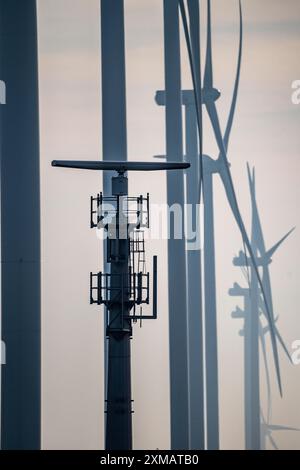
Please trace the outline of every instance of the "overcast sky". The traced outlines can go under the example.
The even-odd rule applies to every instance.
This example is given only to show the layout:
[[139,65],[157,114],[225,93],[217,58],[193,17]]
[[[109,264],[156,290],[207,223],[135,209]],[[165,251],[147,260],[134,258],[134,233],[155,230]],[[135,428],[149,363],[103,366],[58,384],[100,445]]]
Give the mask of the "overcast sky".
[[[88,305],[89,271],[99,271],[102,263],[101,245],[89,227],[89,196],[101,190],[101,178],[94,174],[51,169],[50,163],[53,158],[99,158],[101,154],[100,13],[99,0],[38,0],[40,88],[42,194],[43,322],[43,444],[45,448],[100,448],[103,443],[103,349],[102,310]],[[244,0],[244,45],[240,92],[229,152],[236,189],[246,224],[250,228],[250,205],[245,162],[255,165],[257,173],[257,193],[267,246],[271,246],[294,225],[300,226],[299,201],[300,107],[291,103],[291,83],[300,77],[300,5],[298,0]],[[151,159],[152,155],[164,153],[164,111],[154,104],[155,91],[164,88],[162,0],[125,0],[126,29],[128,146],[130,159]],[[221,184],[216,177],[215,183],[218,323],[220,378],[221,444],[223,448],[243,448],[243,342],[238,333],[243,323],[230,317],[239,300],[228,297],[228,290],[235,281],[244,282],[241,274],[232,264],[232,258],[241,246],[240,236],[227,205]],[[136,448],[167,448],[169,444],[169,394],[166,242],[150,241],[148,245],[149,256],[156,252],[160,257],[159,320],[135,328],[133,346],[133,397],[135,401],[134,430]],[[275,311],[280,316],[278,326],[290,349],[293,340],[300,339],[299,296],[300,255],[299,250],[300,233],[298,229],[274,257],[271,269]],[[218,103],[223,129],[230,104],[237,57],[238,37],[238,0],[216,0],[212,2],[214,70],[215,85],[223,93]],[[284,398],[280,400],[273,376],[273,423],[300,427],[300,411],[297,403],[300,387],[300,366],[290,366],[281,353]],[[153,201],[165,202],[165,175],[157,174],[130,180],[131,194],[150,193]],[[280,448],[300,448],[300,433],[279,433],[275,437]],[[217,151],[208,122],[205,118],[204,151],[215,158]],[[183,88],[192,86],[182,39]],[[205,32],[205,2],[202,2],[203,37]]]

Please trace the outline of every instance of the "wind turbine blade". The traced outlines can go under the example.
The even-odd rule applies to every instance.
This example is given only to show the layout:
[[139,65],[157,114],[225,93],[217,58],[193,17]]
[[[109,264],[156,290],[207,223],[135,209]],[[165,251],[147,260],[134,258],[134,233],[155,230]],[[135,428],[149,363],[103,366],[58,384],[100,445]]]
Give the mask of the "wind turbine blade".
[[279,449],[275,441],[271,435],[268,436],[272,446],[273,446],[275,450],[279,450]]
[[213,79],[212,56],[212,45],[211,22],[211,4],[210,0],[207,0],[207,40],[206,55],[206,59],[204,77],[204,88],[209,90],[213,88]]
[[262,424],[263,426],[267,426],[267,423],[264,417],[263,411],[261,407],[260,409],[261,416],[262,422]]
[[268,428],[272,431],[294,431],[299,432],[300,430],[299,428],[289,427],[290,426],[274,425],[269,425]]
[[280,370],[278,352],[274,327],[274,320],[268,305],[268,301],[265,292],[263,283],[259,272],[254,253],[241,216],[238,204],[230,171],[228,164],[226,152],[223,141],[216,107],[214,102],[207,102],[206,106],[214,131],[223,163],[223,168],[220,172],[221,179],[222,179],[226,194],[229,203],[245,244],[248,250],[250,257],[263,297],[266,308],[267,316],[270,327],[271,340],[277,378],[280,394],[282,397],[282,390]]
[[[273,319],[274,329],[276,337],[277,340],[280,341],[282,347],[287,355],[289,360],[291,361],[291,359],[288,351],[280,335],[277,327],[276,326],[276,321],[274,313],[273,304],[271,284],[269,268],[269,264],[266,264],[263,268],[262,280],[264,288],[264,292],[268,300],[268,306],[270,313],[271,311],[271,316]],[[260,295],[259,300],[260,304],[261,302],[261,309],[267,319],[268,317],[266,311],[265,305]]]
[[[193,52],[188,25],[186,12],[184,2],[183,0],[178,0],[181,15],[184,31],[185,37],[188,53],[190,68],[192,78],[193,86],[194,96],[196,107],[196,112],[198,131],[199,135],[200,155],[198,195],[198,200],[200,203],[203,187],[203,129],[202,106],[202,91],[201,74],[200,51],[199,47],[199,66],[198,75],[196,74],[195,63]],[[194,23],[190,17],[190,24],[194,24]],[[200,41],[200,35],[199,38]]]
[[267,438],[269,434],[268,429],[268,425],[264,417],[263,411],[261,407],[260,408],[260,414],[261,420],[260,431],[261,437],[261,450],[266,450],[265,448],[266,438]]
[[247,168],[248,180],[250,191],[252,194],[252,189],[254,188],[252,175],[251,172],[250,165],[248,161],[247,164]]
[[254,242],[262,257],[265,253],[265,245],[263,233],[256,199],[255,176],[255,170],[253,167],[252,176],[249,163],[247,163],[247,168],[249,185],[251,200],[252,216],[253,234],[253,238],[252,243]]
[[240,29],[239,47],[238,58],[237,68],[232,101],[230,111],[226,128],[224,136],[224,145],[226,150],[228,150],[228,145],[234,117],[235,112],[238,93],[240,79],[241,63],[242,59],[243,37],[243,24],[242,9],[241,0],[239,2]]
[[283,349],[286,355],[291,363],[292,365],[293,363],[291,356],[285,343],[280,333],[279,332],[278,328],[275,325],[275,332],[279,342]]
[[252,176],[252,177],[254,188],[256,188],[256,176],[255,167],[253,167]]
[[[259,335],[261,342],[262,351],[264,364],[265,368],[266,376],[267,393],[268,407],[267,420],[269,423],[271,412],[271,400],[272,402],[271,393],[271,388],[270,375],[267,356],[266,343],[264,334],[261,322],[259,322]],[[261,410],[261,412],[263,418],[263,414]]]
[[294,232],[296,227],[294,227],[278,242],[269,250],[268,249],[267,254],[266,252],[268,258],[271,258],[273,255],[287,238]]
[[197,82],[198,89],[199,91],[199,83],[201,79],[200,77],[201,63],[200,38],[200,20],[199,0],[187,0],[189,19],[191,43],[193,54],[193,59],[195,70],[195,74]]
[[[290,362],[293,364],[291,356],[287,347],[276,325],[275,324],[277,322],[278,318],[277,316],[275,320],[274,318],[274,326],[276,336],[286,355]],[[259,302],[260,308],[267,319],[264,302],[260,296]],[[266,333],[269,332],[269,327],[268,327],[264,329]]]
[[198,201],[200,204],[203,178],[203,127],[202,104],[202,84],[201,61],[200,34],[200,15],[199,0],[188,0],[188,6],[190,30],[190,38],[192,54],[190,57],[190,62],[191,70],[194,75],[194,91],[196,107],[196,111],[199,139],[199,157],[200,155],[199,170],[198,195]]

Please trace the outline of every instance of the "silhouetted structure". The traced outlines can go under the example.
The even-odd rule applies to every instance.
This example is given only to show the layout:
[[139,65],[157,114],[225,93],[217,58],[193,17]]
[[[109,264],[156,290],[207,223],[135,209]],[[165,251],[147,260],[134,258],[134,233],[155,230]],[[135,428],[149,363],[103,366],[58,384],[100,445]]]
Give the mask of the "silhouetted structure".
[[[102,137],[103,159],[105,162],[117,159],[127,161],[127,137],[126,102],[126,75],[125,52],[124,13],[124,0],[101,0],[101,59],[102,113]],[[103,195],[106,197],[111,195],[111,182],[112,172],[103,171]],[[103,247],[104,259],[104,268],[105,272],[109,272],[110,266],[106,261],[106,245],[105,242]],[[108,353],[107,344],[105,341],[104,346],[105,368],[107,370],[107,355]],[[106,330],[106,314],[104,317],[104,330]],[[107,374],[105,374],[105,390],[107,385]]]
[[142,305],[150,303],[149,273],[145,272],[145,253],[143,233],[143,227],[149,227],[149,195],[146,199],[142,196],[135,198],[128,197],[128,181],[125,175],[126,171],[142,171],[175,170],[188,168],[190,164],[174,162],[163,163],[143,162],[106,162],[91,162],[53,161],[52,165],[57,167],[76,168],[94,170],[114,170],[118,172],[118,176],[112,178],[112,195],[105,198],[101,192],[96,198],[91,198],[91,228],[97,227],[104,229],[107,235],[107,261],[111,268],[109,273],[91,273],[90,282],[90,303],[103,304],[107,307],[106,332],[108,340],[108,365],[106,407],[107,418],[106,423],[106,450],[132,450],[132,409],[130,359],[130,342],[132,335],[132,322],[148,319],[157,319],[157,262],[155,256],[153,260],[153,315],[143,315]]
[[[169,297],[169,340],[170,362],[170,406],[171,428],[171,449],[189,449],[189,404],[188,381],[188,353],[187,336],[188,332],[187,319],[186,272],[185,247],[185,237],[176,240],[171,226],[170,237],[168,241],[168,275]],[[173,0],[164,0],[164,37],[165,71],[166,115],[166,149],[167,161],[173,160],[183,162],[182,122],[181,101],[180,41],[179,34],[179,18],[178,3]],[[180,173],[167,174],[167,202],[169,207],[176,203],[181,205],[184,216],[184,175]],[[184,219],[181,226],[184,227]]]
[[299,428],[289,427],[291,426],[279,425],[271,424],[268,420],[267,422],[261,413],[262,417],[261,430],[261,445],[260,450],[266,450],[267,446],[267,441],[269,441],[272,446],[274,450],[279,450],[279,449],[273,435],[274,432],[279,432],[288,431],[299,432],[300,430]]
[[[205,325],[204,343],[206,362],[203,373],[202,367],[203,362],[202,345],[201,271],[201,250],[187,251],[189,310],[189,332],[190,372],[189,377],[191,448],[202,448],[204,437],[200,427],[203,419],[203,374],[205,372],[206,394],[207,448],[216,450],[219,446],[219,422],[218,373],[217,325],[216,296],[215,253],[213,186],[213,176],[217,174],[225,179],[226,175],[223,157],[220,152],[219,158],[214,159],[207,155],[202,156],[204,211],[204,261]],[[199,171],[200,167],[199,158],[200,144],[197,127],[197,116],[195,102],[195,91],[182,91],[182,103],[185,107],[186,127],[186,160],[194,164],[187,172],[187,203],[196,205],[199,201]],[[201,102],[210,111],[215,102],[220,96],[220,92],[213,87],[211,25],[211,17],[210,4],[208,1],[207,36],[207,47],[205,68],[204,85],[201,91]],[[190,24],[190,37],[195,68],[195,77],[198,82],[198,89],[201,82],[199,19],[198,1],[193,0],[188,3]],[[224,145],[227,151],[236,105],[240,74],[242,51],[242,18],[240,9],[240,36],[238,61],[232,101],[229,113],[224,136]],[[214,129],[219,125],[215,117],[211,122]],[[163,101],[163,96],[161,92],[156,99]],[[231,189],[227,187],[226,192],[230,199]],[[194,220],[197,215],[193,212]]]
[[[219,152],[219,160],[212,160],[213,165],[217,165],[218,171],[223,184],[228,202],[241,235],[245,249],[249,254],[257,284],[261,291],[262,296],[269,327],[277,379],[280,393],[282,396],[282,389],[277,345],[273,312],[269,305],[267,292],[260,274],[255,254],[248,236],[240,210],[227,156],[227,146],[233,118],[238,88],[240,63],[241,59],[242,20],[241,3],[239,1],[240,19],[240,44],[238,68],[232,103],[225,135],[222,134],[216,102],[220,95],[219,91],[214,88],[212,58],[211,23],[211,1],[207,0],[207,46],[203,90],[201,91],[197,78],[196,63],[191,39],[192,33],[192,22],[190,10],[188,22],[184,1],[178,0],[180,8],[190,64],[196,110],[199,141],[201,142],[203,133],[202,116],[202,104],[204,104],[212,126]],[[200,195],[204,192],[205,214],[204,266],[205,288],[205,337],[206,359],[206,392],[207,414],[207,449],[218,449],[219,445],[218,402],[217,343],[215,296],[215,276],[214,249],[212,236],[213,232],[212,191],[207,192],[207,176],[205,172],[205,157],[200,149],[200,170],[198,191]],[[208,201],[207,194],[210,194],[210,202]]]
[[[127,137],[126,114],[126,88],[125,53],[124,26],[124,0],[101,0],[101,60],[102,82],[102,129],[103,151],[103,161],[109,161],[118,159],[122,161],[127,161]],[[111,194],[111,174],[104,172],[103,189],[104,196]]]
[[0,107],[1,119],[1,201],[2,273],[2,337],[6,344],[7,362],[2,368],[2,384],[1,443],[2,449],[40,449],[41,398],[40,393],[41,367],[40,334],[40,231],[39,146],[38,95],[37,33],[36,4],[35,0],[0,0],[0,62],[1,78],[6,84],[6,104]]
[[[203,319],[203,302],[201,266],[200,216],[199,195],[199,164],[200,142],[198,138],[196,109],[192,91],[186,90],[182,92],[182,104],[185,110],[185,160],[191,164],[191,168],[186,171],[186,202],[189,206],[186,215],[189,227],[196,231],[196,235],[193,248],[189,240],[186,245],[187,281],[188,311],[188,338],[189,392],[189,449],[203,450],[205,446],[205,417],[204,394]],[[188,5],[190,21],[191,38],[198,90],[201,89],[201,63],[200,40],[200,15],[199,0],[188,0]]]
[[204,179],[203,183],[204,201],[204,275],[205,297],[205,343],[206,365],[206,404],[207,426],[207,449],[219,449],[219,396],[218,363],[217,322],[216,289],[215,256],[214,205],[213,190],[213,176],[218,173],[225,186],[225,190],[228,200],[232,198],[231,189],[227,183],[226,165],[227,153],[236,105],[240,74],[242,51],[242,17],[240,8],[240,36],[238,62],[232,101],[222,145],[218,141],[219,125],[215,102],[220,96],[220,92],[213,86],[212,46],[211,27],[211,6],[208,0],[207,35],[207,43],[203,90],[203,101],[207,109],[218,144],[220,153],[218,158],[214,159],[207,155],[203,155],[203,167]]
[[[186,213],[188,227],[196,231],[195,240],[188,240],[186,248],[187,272],[188,321],[188,364],[189,370],[188,383],[189,405],[189,449],[205,449],[205,443],[204,391],[203,334],[202,301],[201,268],[200,223],[200,211],[198,201],[199,148],[196,116],[194,94],[192,90],[183,90],[181,95],[182,105],[185,109],[185,160],[192,165],[186,172],[186,201],[189,207]],[[165,91],[158,91],[156,95],[156,103],[161,106],[165,106]],[[166,159],[166,156],[160,156],[156,158]]]
[[[270,424],[271,388],[265,341],[265,335],[270,332],[269,326],[262,327],[261,316],[267,317],[265,307],[251,260],[246,258],[244,252],[240,252],[238,257],[234,257],[233,264],[243,269],[248,285],[245,289],[236,283],[229,291],[230,296],[242,297],[244,302],[243,310],[237,307],[231,317],[244,320],[244,327],[240,333],[244,338],[244,375],[245,419],[245,446],[247,450],[259,450],[267,435],[272,440],[270,432],[272,428]],[[268,299],[268,304],[274,317],[272,293],[269,266],[272,261],[272,256],[292,232],[288,232],[284,237],[269,250],[266,249],[256,198],[256,190],[255,171],[251,172],[248,165],[248,176],[251,199],[252,219],[252,230],[251,241],[257,264],[262,270],[263,285]],[[260,366],[259,339],[260,339],[265,363],[269,406],[267,421],[266,422],[261,412],[260,395]],[[285,353],[290,360],[289,352],[275,324],[276,319],[274,318],[274,327],[276,336]]]

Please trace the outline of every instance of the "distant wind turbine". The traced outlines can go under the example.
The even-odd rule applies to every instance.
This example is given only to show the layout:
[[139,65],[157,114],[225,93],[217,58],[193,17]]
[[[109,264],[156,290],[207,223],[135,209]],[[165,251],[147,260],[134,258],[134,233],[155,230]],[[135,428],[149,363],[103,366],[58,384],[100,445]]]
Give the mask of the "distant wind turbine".
[[[265,307],[253,268],[251,259],[245,257],[245,253],[241,251],[238,257],[234,258],[233,264],[243,269],[248,285],[245,289],[236,284],[229,291],[230,295],[244,298],[244,309],[236,308],[231,317],[244,319],[244,326],[241,333],[244,337],[244,369],[245,417],[245,427],[246,449],[259,449],[261,445],[261,428],[260,383],[259,379],[260,375],[259,340],[260,338],[266,373],[268,396],[268,416],[270,415],[271,399],[271,392],[270,377],[267,359],[265,335],[271,331],[269,325],[262,327],[261,316],[267,317]],[[283,238],[270,249],[266,249],[256,198],[256,188],[255,171],[250,171],[249,165],[247,166],[252,210],[252,247],[256,257],[256,263],[262,270],[262,281],[274,321],[274,332],[279,343],[290,361],[291,359],[287,348],[277,328],[273,310],[273,304],[269,266],[272,261],[271,257],[294,230],[289,231]]]
[[261,449],[259,450],[266,450],[267,446],[267,442],[269,441],[272,446],[275,450],[279,450],[278,446],[273,436],[274,431],[275,432],[282,431],[288,431],[299,432],[300,430],[299,428],[296,428],[282,425],[278,425],[270,424],[268,420],[266,421],[262,412],[261,413],[261,420],[262,418],[261,427]]

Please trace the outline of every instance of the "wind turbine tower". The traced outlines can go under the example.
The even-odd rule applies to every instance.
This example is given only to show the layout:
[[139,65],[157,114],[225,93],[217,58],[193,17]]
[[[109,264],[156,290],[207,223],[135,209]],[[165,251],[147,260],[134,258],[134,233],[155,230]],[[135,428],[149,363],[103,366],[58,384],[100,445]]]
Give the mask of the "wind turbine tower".
[[0,63],[1,79],[6,83],[6,104],[0,106],[1,160],[1,244],[2,338],[6,345],[6,364],[2,368],[1,401],[1,449],[40,449],[41,407],[41,340],[40,275],[40,207],[38,75],[37,25],[36,4],[35,0],[0,0]]
[[[261,448],[262,436],[266,431],[267,422],[263,419],[261,411],[260,388],[260,360],[259,339],[261,339],[262,350],[266,368],[268,395],[269,403],[271,398],[270,382],[264,335],[269,332],[269,326],[262,327],[262,317],[266,317],[265,305],[262,299],[262,294],[255,275],[252,261],[246,257],[244,252],[240,252],[238,256],[234,258],[233,264],[241,268],[245,275],[248,285],[243,287],[236,283],[229,291],[230,296],[243,297],[245,307],[241,310],[238,306],[231,317],[244,320],[244,326],[241,333],[244,338],[244,375],[245,419],[245,445],[247,450],[257,450]],[[282,244],[289,236],[294,229],[290,231],[270,249],[266,248],[256,197],[256,185],[255,170],[251,172],[248,164],[248,176],[251,199],[252,217],[252,230],[251,241],[257,264],[262,271],[263,286],[267,295],[268,304],[274,317],[272,292],[269,268],[272,261],[272,257]],[[275,324],[276,319],[274,318],[274,330],[277,339],[289,360],[291,360],[288,350]],[[270,414],[268,410],[268,423]]]

